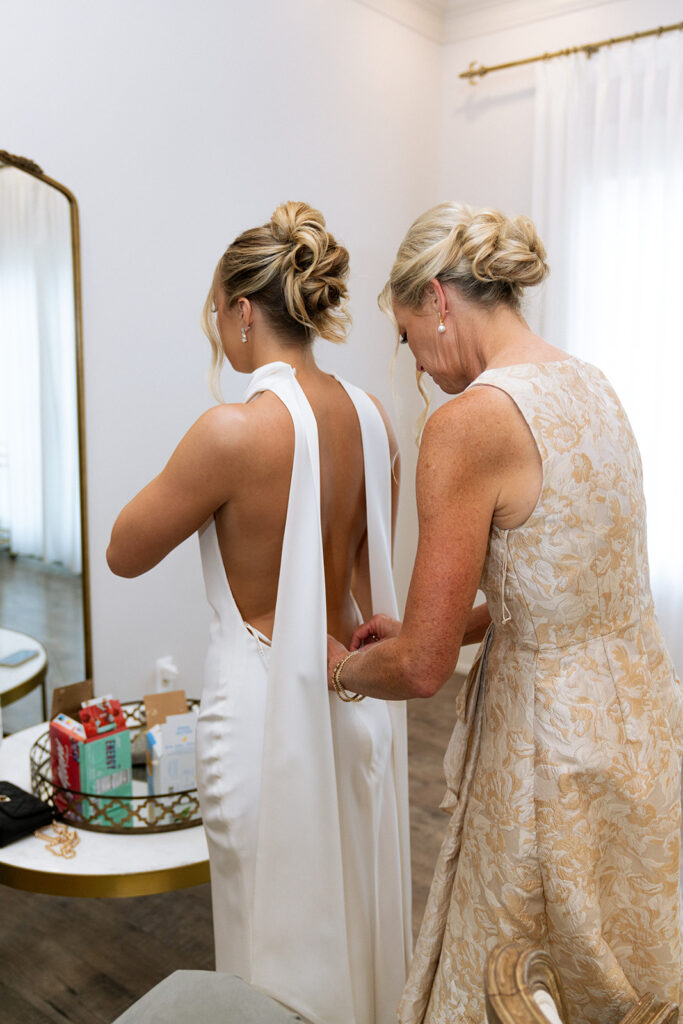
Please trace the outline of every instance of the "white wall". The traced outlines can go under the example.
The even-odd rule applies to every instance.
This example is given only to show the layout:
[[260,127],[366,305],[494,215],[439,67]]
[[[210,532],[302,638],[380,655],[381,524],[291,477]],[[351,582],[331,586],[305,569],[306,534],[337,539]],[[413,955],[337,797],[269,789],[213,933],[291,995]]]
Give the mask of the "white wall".
[[[218,255],[240,230],[266,220],[279,201],[302,198],[324,210],[330,228],[350,247],[355,331],[346,349],[320,351],[321,361],[393,403],[387,369],[393,348],[392,332],[374,303],[400,239],[411,218],[436,200],[441,50],[438,45],[353,0],[192,0],[21,0],[1,0],[0,62],[5,86],[0,92],[0,147],[33,159],[76,194],[81,212],[93,646],[96,689],[132,699],[151,689],[154,658],[173,654],[188,694],[199,694],[208,620],[196,541],[191,539],[148,575],[130,582],[110,575],[103,554],[119,507],[160,469],[180,436],[211,401],[205,384],[210,352],[197,321]],[[409,444],[398,548],[398,580],[404,590],[415,546],[412,480],[414,461]],[[404,422],[410,423],[419,409],[406,365],[397,374]],[[246,379],[225,374],[226,399],[238,399]]]

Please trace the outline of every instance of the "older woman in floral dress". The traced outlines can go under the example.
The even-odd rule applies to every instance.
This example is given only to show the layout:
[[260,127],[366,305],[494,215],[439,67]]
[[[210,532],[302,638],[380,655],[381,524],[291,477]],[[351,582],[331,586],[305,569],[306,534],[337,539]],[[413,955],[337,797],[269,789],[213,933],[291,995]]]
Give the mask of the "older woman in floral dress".
[[[341,693],[393,699],[431,696],[453,674],[461,644],[484,637],[477,661],[456,702],[456,723],[445,761],[447,791],[442,806],[451,813],[411,971],[399,1009],[400,1024],[480,1024],[484,1019],[483,972],[487,952],[503,940],[528,941],[545,947],[560,966],[573,1022],[608,1024],[618,1021],[644,990],[677,1003],[683,996],[678,888],[682,703],[679,685],[656,621],[649,583],[640,455],[627,418],[604,374],[534,335],[520,313],[520,294],[547,274],[544,249],[531,221],[445,202],[416,220],[399,249],[385,297],[418,366],[453,398],[431,415],[423,434],[417,472],[419,543],[403,623],[376,615],[357,631],[348,649],[329,639],[329,685]],[[471,610],[478,587],[486,594],[486,605]]]

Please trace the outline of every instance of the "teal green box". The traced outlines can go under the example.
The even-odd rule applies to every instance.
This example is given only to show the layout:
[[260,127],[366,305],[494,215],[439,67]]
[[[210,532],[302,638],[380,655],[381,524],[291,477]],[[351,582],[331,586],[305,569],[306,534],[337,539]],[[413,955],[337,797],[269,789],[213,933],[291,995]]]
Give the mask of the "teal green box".
[[[82,792],[105,799],[118,796],[125,797],[132,797],[132,763],[130,733],[127,728],[81,743],[80,787]],[[102,802],[98,800],[84,801],[83,814],[91,823],[103,825],[113,822],[118,822],[128,814],[128,808],[106,803],[107,817],[102,814]]]

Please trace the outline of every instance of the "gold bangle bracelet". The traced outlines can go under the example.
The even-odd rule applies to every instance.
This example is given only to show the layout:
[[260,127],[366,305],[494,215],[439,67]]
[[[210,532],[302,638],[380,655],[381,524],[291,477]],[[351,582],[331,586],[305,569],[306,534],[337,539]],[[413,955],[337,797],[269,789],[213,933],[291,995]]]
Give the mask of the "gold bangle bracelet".
[[341,672],[344,666],[349,659],[360,652],[360,648],[346,655],[336,666],[334,670],[332,679],[335,690],[339,698],[345,702],[358,702],[364,699],[366,695],[363,695],[347,691],[341,682]]

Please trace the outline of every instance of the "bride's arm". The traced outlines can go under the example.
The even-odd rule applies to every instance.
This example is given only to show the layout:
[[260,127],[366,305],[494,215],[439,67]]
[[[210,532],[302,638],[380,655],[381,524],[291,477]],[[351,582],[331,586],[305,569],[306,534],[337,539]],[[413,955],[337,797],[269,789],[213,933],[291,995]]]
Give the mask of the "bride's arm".
[[243,454],[246,425],[244,405],[220,405],[209,410],[196,421],[177,446],[165,468],[125,506],[115,522],[107,552],[107,561],[112,572],[122,577],[134,577],[146,572],[157,564],[173,549],[192,534],[219,508],[230,498],[246,471]]

